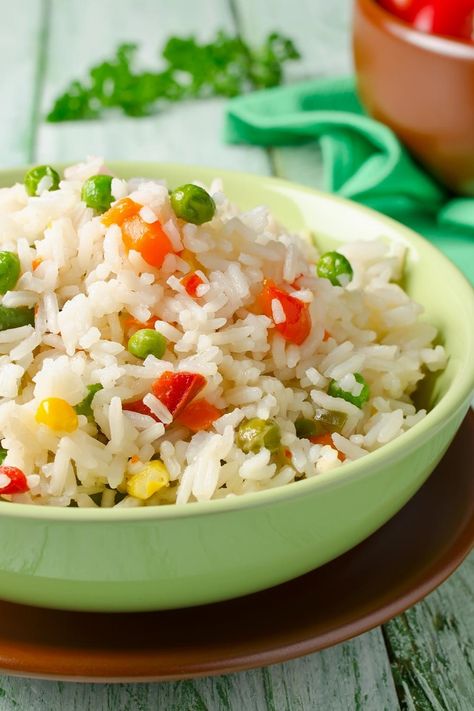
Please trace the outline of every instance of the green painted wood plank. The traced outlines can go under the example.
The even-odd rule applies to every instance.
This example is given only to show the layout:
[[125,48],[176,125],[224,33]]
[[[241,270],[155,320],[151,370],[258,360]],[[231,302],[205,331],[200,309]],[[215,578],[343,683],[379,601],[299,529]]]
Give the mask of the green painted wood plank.
[[[140,59],[144,66],[157,66],[158,50],[170,35],[196,34],[202,39],[211,38],[219,27],[234,32],[234,21],[226,3],[216,0],[196,0],[191,11],[187,0],[176,0],[172,3],[161,0],[138,0],[132,4],[125,0],[102,0],[99,13],[96,2],[80,0],[52,0],[52,13],[42,111],[44,117],[55,98],[73,78],[82,76],[91,65],[112,54],[121,41],[135,41],[141,46]],[[221,140],[224,100],[213,99],[171,106],[158,115],[139,119],[117,116],[98,121],[55,124],[42,123],[39,131],[36,161],[71,160],[80,159],[89,154],[103,155],[108,158],[156,160],[196,163],[268,173],[270,169],[267,154],[259,148],[227,146]]]
[[0,114],[0,159],[3,166],[7,166],[25,163],[29,160],[33,138],[36,115],[36,96],[35,87],[39,79],[38,70],[40,66],[47,16],[48,0],[17,0],[2,3],[2,18],[0,24],[0,43],[3,67],[0,76],[1,107]]
[[98,711],[222,711],[397,711],[399,707],[390,672],[390,667],[384,653],[384,643],[380,631],[376,630],[330,650],[287,663],[227,676],[158,684],[80,684],[23,680],[11,677],[0,678],[0,711],[12,711],[17,708],[38,711]]
[[[233,0],[237,21],[241,32],[247,41],[258,43],[271,28],[280,31],[294,39],[302,55],[302,59],[288,66],[288,80],[293,81],[314,78],[321,76],[333,76],[349,74],[352,70],[352,63],[350,41],[350,29],[352,6],[352,0],[333,0],[326,2],[311,0],[300,0],[296,5],[286,0],[272,0],[270,16],[267,0]],[[271,150],[274,172],[281,177],[318,188],[323,188],[323,179],[320,152],[316,144],[307,144],[307,146],[278,148]]]
[[396,711],[399,707],[396,693],[381,631],[377,629],[348,642],[322,652],[283,664],[264,669],[265,688],[269,711]]
[[474,552],[456,574],[424,601],[385,625],[385,634],[391,657],[393,670],[402,704],[402,708],[407,711],[473,711],[474,704]]
[[349,30],[352,8],[352,0],[333,0],[329,2],[320,0],[300,0],[296,3],[285,0],[246,0],[232,0],[235,16],[242,35],[250,42],[258,44],[268,32],[274,30],[284,33],[295,40],[302,56],[301,60],[288,65],[288,77],[290,81],[329,75],[340,75],[349,73],[352,67]]

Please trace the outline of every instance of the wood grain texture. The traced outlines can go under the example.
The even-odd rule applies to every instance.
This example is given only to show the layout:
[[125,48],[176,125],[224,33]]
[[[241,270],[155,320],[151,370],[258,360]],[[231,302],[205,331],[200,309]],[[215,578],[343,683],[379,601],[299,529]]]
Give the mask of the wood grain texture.
[[15,2],[2,2],[1,7],[0,38],[0,48],[3,66],[0,75],[0,154],[3,167],[27,163],[31,158],[36,120],[38,96],[37,88],[40,84],[39,75],[43,59],[43,47],[47,29],[49,5],[49,0],[15,0]]
[[[272,0],[270,17],[267,0],[232,0],[236,19],[241,34],[250,42],[258,43],[269,29],[281,31],[294,39],[302,56],[301,60],[288,65],[287,75],[290,82],[322,76],[341,76],[351,73],[352,67],[350,28],[352,3],[347,0],[316,1],[312,0],[298,0],[296,5],[285,0]],[[318,188],[324,187],[320,150],[316,143],[309,143],[303,146],[274,148],[271,152],[273,171],[277,176]]]
[[385,635],[391,658],[394,676],[402,703],[402,710],[411,711],[472,711],[474,703],[474,555],[473,553],[459,571],[445,584],[429,596],[426,600],[385,625]]
[[349,29],[353,3],[349,0],[333,0],[329,2],[320,0],[297,0],[293,3],[286,0],[231,0],[235,16],[241,33],[250,43],[258,44],[269,31],[279,31],[294,39],[302,56],[299,61],[289,64],[287,74],[290,81],[329,75],[341,75],[350,73],[352,66]]
[[[218,29],[234,30],[234,20],[226,2],[218,0],[197,0],[190,5],[187,0],[176,0],[172,3],[153,0],[138,0],[132,4],[123,0],[101,0],[99,15],[96,2],[81,0],[53,0],[42,104],[42,118],[48,112],[56,96],[63,91],[71,79],[84,76],[90,66],[114,54],[116,47],[122,42],[137,42],[140,46],[140,62],[145,66],[158,67],[158,51],[170,35],[195,34],[202,39],[210,39]],[[221,139],[224,100],[214,100],[167,106],[159,115],[138,119],[118,115],[99,121],[48,124],[43,120],[39,123],[36,161],[75,160],[91,154],[120,159],[137,159],[214,165],[219,168],[234,168],[267,174],[270,169],[267,153],[258,148],[241,146],[226,146]]]

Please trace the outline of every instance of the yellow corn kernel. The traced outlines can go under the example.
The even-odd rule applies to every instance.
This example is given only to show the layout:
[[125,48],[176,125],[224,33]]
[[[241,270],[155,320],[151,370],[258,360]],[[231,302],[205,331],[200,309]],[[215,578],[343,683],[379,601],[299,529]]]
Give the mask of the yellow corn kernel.
[[148,462],[141,471],[130,477],[126,484],[127,492],[129,495],[142,500],[146,500],[161,489],[169,485],[169,474],[164,464],[157,460]]
[[72,406],[66,400],[59,398],[51,397],[41,401],[36,412],[35,418],[38,423],[43,424],[56,431],[61,431],[72,432],[78,428],[78,418],[76,413]]
[[186,248],[181,252],[179,253],[179,257],[185,261],[190,267],[192,271],[201,270],[204,268],[199,264],[193,252],[192,252]]

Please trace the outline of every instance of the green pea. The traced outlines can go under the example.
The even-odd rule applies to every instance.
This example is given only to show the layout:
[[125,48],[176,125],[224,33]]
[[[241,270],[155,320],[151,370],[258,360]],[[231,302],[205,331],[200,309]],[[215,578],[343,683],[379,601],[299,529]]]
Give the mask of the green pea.
[[4,294],[8,291],[14,288],[19,278],[21,271],[20,261],[17,255],[12,252],[6,251],[0,251],[0,294]]
[[322,255],[317,265],[317,273],[319,277],[329,279],[334,286],[345,286],[352,280],[353,274],[352,266],[346,257],[336,251],[331,251]]
[[93,414],[92,409],[92,402],[94,397],[96,393],[103,389],[103,386],[99,383],[93,384],[87,386],[88,393],[82,401],[73,407],[78,415],[84,415],[90,420]]
[[0,447],[0,465],[3,464],[4,461],[8,453],[8,450],[2,447]]
[[331,380],[328,390],[328,394],[334,397],[339,397],[351,403],[360,408],[367,402],[370,396],[370,392],[369,387],[362,375],[358,373],[354,373],[355,380],[363,386],[359,395],[355,396],[349,392],[342,389],[335,380]]
[[171,205],[177,217],[194,224],[200,225],[211,220],[215,213],[216,207],[213,198],[202,188],[193,184],[186,184],[172,191],[170,197]]
[[316,427],[320,430],[317,434],[323,434],[327,432],[331,433],[336,432],[340,433],[344,426],[347,420],[347,415],[344,413],[331,410],[327,410],[324,408],[317,408],[315,414],[315,419]]
[[161,358],[165,353],[167,345],[167,339],[160,333],[153,329],[140,329],[133,334],[129,339],[127,348],[130,353],[140,359],[144,359],[149,355],[153,355],[158,358]]
[[101,214],[110,208],[111,203],[114,199],[111,192],[112,176],[103,174],[90,176],[84,183],[82,187],[81,196],[82,201],[85,202],[88,207],[92,208]]
[[34,325],[34,309],[26,307],[19,307],[11,308],[3,306],[0,306],[0,331],[27,325]]
[[237,445],[245,452],[257,452],[263,447],[275,453],[279,448],[281,439],[279,426],[273,419],[265,420],[258,418],[253,418],[243,422],[239,427],[237,438]]
[[295,424],[296,434],[298,438],[302,438],[307,439],[318,434],[316,423],[311,419],[300,416],[296,419]]
[[40,181],[44,178],[50,178],[50,185],[47,189],[51,191],[57,190],[59,188],[60,176],[51,166],[45,165],[37,166],[29,170],[26,174],[24,180],[25,188],[28,195],[33,196],[37,195],[38,188]]
[[300,416],[295,422],[295,427],[298,438],[310,439],[312,437],[319,436],[327,433],[340,432],[345,424],[347,417],[344,413],[318,408],[315,413],[314,420]]

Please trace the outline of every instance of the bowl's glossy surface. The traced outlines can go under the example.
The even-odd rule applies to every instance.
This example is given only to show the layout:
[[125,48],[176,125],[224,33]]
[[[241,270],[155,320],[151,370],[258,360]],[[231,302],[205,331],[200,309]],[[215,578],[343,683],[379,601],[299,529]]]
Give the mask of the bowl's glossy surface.
[[[0,597],[20,602],[54,607],[90,610],[139,610],[169,608],[215,601],[256,591],[295,577],[332,559],[368,536],[403,506],[425,480],[449,445],[468,407],[474,386],[474,295],[471,286],[441,253],[408,229],[368,209],[304,187],[269,178],[194,167],[129,162],[109,165],[119,176],[165,177],[172,186],[198,178],[206,183],[217,174],[223,177],[226,193],[244,208],[265,203],[283,223],[294,229],[310,228],[323,249],[340,241],[378,237],[405,242],[409,249],[405,285],[410,295],[425,306],[427,319],[438,327],[450,358],[445,372],[429,381],[420,393],[420,404],[432,408],[426,418],[397,440],[365,458],[336,471],[275,490],[215,502],[142,509],[68,509],[14,505],[0,501]],[[0,172],[0,185],[8,185],[24,176],[21,169]]]
[[392,128],[417,158],[445,184],[458,192],[474,195],[474,44],[419,32],[386,11],[373,0],[356,0],[354,12],[354,56],[359,94],[369,113]]

